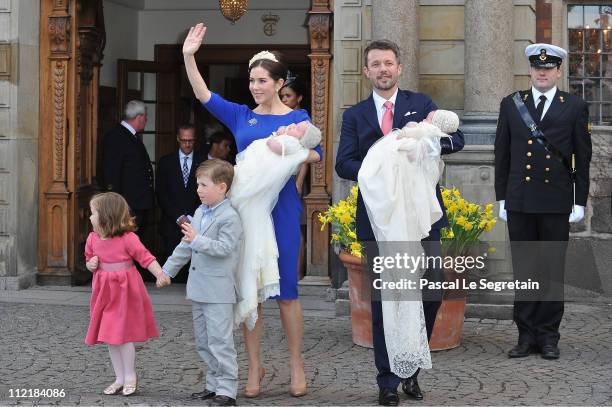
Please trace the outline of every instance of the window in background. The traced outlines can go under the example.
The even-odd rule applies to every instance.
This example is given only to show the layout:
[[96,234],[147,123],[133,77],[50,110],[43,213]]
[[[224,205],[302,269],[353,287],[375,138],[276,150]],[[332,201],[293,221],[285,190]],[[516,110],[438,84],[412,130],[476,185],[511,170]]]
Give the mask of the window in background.
[[612,5],[573,5],[569,4],[568,8],[569,92],[585,99],[589,103],[590,120],[595,124],[607,125],[612,123],[612,9]]

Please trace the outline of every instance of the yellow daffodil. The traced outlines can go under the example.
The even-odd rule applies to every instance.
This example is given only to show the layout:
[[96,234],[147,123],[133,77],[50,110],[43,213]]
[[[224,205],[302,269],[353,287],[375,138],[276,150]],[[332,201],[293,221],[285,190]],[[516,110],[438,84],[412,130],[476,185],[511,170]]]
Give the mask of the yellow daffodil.
[[361,250],[362,248],[360,243],[358,242],[352,242],[350,246],[350,250],[352,255],[359,257],[361,257]]
[[460,226],[464,226],[465,225],[467,220],[466,219],[464,216],[459,216],[456,220],[456,224]]

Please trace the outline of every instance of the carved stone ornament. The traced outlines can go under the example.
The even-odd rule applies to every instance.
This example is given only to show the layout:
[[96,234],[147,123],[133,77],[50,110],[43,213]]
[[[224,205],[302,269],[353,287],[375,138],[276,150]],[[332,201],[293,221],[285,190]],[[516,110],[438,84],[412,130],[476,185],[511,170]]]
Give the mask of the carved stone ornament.
[[263,30],[265,35],[270,36],[274,36],[276,33],[276,26],[280,18],[278,15],[275,15],[270,12],[267,14],[262,15],[261,19],[264,23],[264,27]]

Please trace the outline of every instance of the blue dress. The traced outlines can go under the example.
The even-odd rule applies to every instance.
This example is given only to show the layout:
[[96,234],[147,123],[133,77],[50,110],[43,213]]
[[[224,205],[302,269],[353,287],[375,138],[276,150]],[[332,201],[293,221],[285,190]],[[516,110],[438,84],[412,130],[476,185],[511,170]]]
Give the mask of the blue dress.
[[[272,212],[274,226],[279,253],[280,295],[270,298],[277,299],[289,300],[298,298],[298,260],[300,245],[300,217],[302,210],[302,204],[295,185],[295,177],[291,177],[280,193],[277,203]],[[220,96],[212,92],[211,99],[202,105],[220,121],[227,126],[234,135],[239,153],[243,151],[255,140],[268,137],[279,127],[306,120],[310,121],[308,114],[303,110],[296,110],[283,115],[264,115],[255,113],[247,105],[241,105],[227,101]],[[315,150],[322,157],[322,148],[318,145]]]

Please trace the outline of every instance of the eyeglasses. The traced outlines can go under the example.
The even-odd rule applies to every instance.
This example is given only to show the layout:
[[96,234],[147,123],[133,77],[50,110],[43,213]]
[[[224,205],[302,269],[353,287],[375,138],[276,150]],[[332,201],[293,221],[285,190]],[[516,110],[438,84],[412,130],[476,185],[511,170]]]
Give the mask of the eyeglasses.
[[179,142],[183,144],[193,144],[195,141],[195,139],[179,139]]

